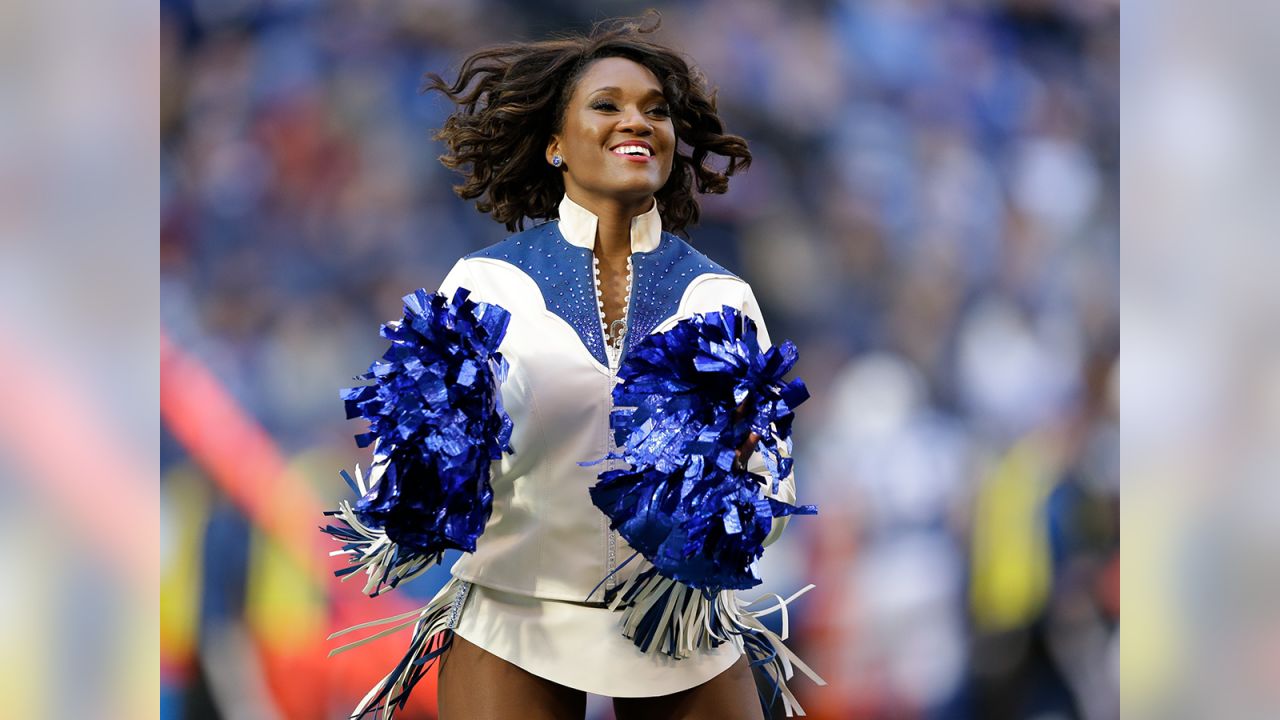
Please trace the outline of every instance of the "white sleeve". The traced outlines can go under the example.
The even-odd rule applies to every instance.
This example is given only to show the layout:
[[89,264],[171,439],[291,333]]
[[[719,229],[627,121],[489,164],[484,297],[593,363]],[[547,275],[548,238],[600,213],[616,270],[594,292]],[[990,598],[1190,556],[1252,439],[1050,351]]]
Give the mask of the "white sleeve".
[[458,287],[464,287],[471,291],[471,300],[482,302],[483,298],[477,296],[478,292],[464,257],[458,260],[440,284],[438,291],[444,295],[447,299],[451,300]]
[[[748,471],[765,476],[767,481],[764,490],[765,495],[780,501],[795,504],[796,494],[794,466],[791,473],[779,482],[777,493],[772,492],[772,480],[767,468],[763,454],[757,450],[748,461]],[[757,337],[761,351],[771,348],[771,341],[758,303],[750,286],[744,284],[745,288],[741,308],[742,312],[756,323]],[[785,529],[790,520],[789,516],[772,520],[771,531],[762,544],[766,547],[776,541]],[[786,450],[784,446],[782,450],[785,456]]]

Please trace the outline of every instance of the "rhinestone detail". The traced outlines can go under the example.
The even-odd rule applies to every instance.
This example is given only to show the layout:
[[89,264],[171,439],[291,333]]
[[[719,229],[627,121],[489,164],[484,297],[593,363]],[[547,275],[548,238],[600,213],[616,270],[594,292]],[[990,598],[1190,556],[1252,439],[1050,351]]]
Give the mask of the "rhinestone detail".
[[520,269],[538,285],[547,309],[562,319],[577,333],[585,348],[604,366],[608,361],[599,327],[598,311],[593,306],[596,301],[589,258],[591,251],[568,243],[558,230],[558,220],[539,225],[512,236],[503,241],[468,256],[478,258],[489,258],[504,261]]
[[657,325],[677,312],[685,290],[694,279],[705,274],[720,274],[736,277],[731,273],[693,248],[675,235],[664,232],[659,246],[650,252],[633,253],[633,282],[634,302],[628,316],[628,331],[624,347],[628,350],[637,342],[652,332]]
[[462,581],[457,591],[451,604],[446,626],[451,629],[456,628],[462,607],[469,593],[471,583],[466,581]]
[[[563,319],[578,335],[584,346],[601,365],[609,365],[601,323],[601,314],[590,250],[567,243],[559,231],[557,220],[528,229],[466,257],[498,259],[517,267],[537,283],[548,310]],[[652,251],[632,253],[631,259],[624,353],[636,342],[650,333],[661,322],[676,313],[685,290],[698,276],[711,273],[734,277],[731,273],[671,233],[664,232],[658,247]]]

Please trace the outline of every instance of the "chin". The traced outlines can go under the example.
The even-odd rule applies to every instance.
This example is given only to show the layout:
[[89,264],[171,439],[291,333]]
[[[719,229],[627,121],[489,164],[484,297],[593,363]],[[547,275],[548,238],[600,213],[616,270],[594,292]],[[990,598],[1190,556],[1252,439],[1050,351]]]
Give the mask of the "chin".
[[624,181],[613,184],[604,190],[609,194],[617,197],[634,198],[646,198],[655,194],[663,186],[650,181],[633,180],[629,182]]

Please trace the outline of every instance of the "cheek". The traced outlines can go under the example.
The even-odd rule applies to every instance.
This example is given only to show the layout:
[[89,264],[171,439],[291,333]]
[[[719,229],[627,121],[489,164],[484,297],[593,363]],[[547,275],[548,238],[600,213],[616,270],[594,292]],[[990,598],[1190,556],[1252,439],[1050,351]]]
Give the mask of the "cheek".
[[563,132],[563,138],[571,149],[581,152],[589,148],[595,141],[597,130],[591,122],[591,117],[584,113],[575,116],[566,121]]
[[604,142],[607,137],[610,130],[609,125],[598,117],[589,117],[580,124],[581,130],[580,137],[583,143],[598,147]]
[[607,132],[595,125],[583,124],[579,128],[574,140],[574,144],[580,167],[584,162],[588,165],[602,164],[601,150],[607,139]]

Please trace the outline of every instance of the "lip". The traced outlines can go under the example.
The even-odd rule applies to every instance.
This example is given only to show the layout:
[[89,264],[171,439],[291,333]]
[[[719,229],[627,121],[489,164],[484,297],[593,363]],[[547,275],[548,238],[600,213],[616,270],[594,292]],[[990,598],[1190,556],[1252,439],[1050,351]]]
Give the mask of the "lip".
[[[654,149],[649,143],[637,140],[628,140],[613,146],[609,150],[610,154],[627,161],[638,163],[646,163],[654,159]],[[619,154],[615,151],[620,147],[635,146],[642,147],[648,150],[650,155],[646,156]]]

